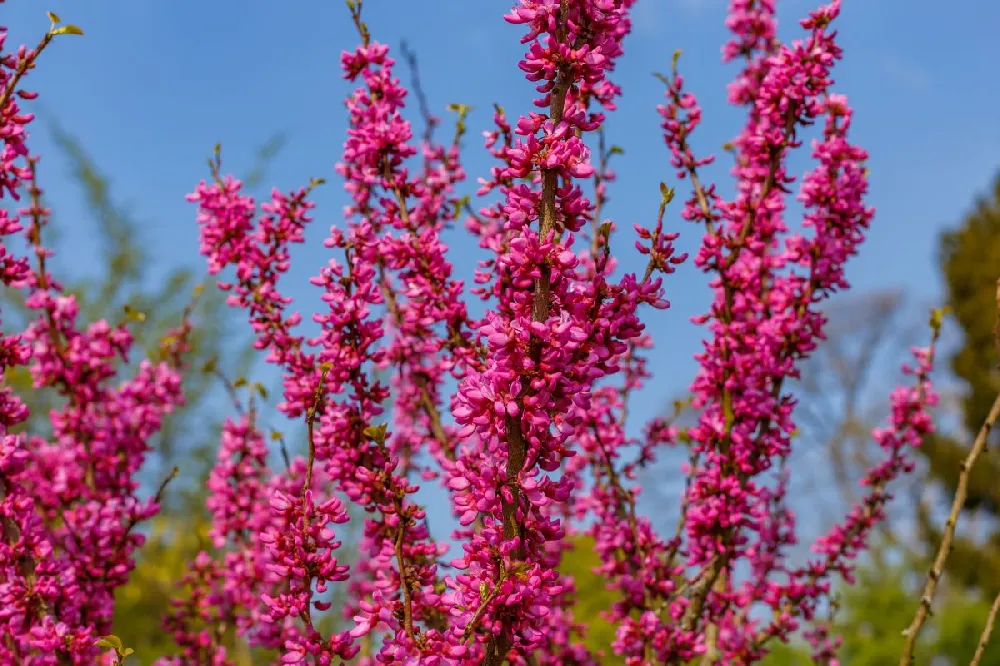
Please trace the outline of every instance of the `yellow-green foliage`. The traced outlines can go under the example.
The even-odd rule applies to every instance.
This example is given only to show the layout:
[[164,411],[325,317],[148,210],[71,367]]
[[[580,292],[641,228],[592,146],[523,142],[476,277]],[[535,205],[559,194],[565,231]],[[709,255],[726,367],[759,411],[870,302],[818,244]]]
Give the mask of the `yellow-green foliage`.
[[172,638],[161,628],[160,623],[170,607],[169,602],[178,592],[177,585],[189,568],[189,563],[207,541],[207,523],[200,519],[188,520],[184,517],[170,517],[161,515],[152,520],[148,540],[141,550],[137,565],[128,584],[117,591],[114,624],[114,633],[136,648],[135,663],[150,664],[158,657],[169,654],[174,645]]
[[613,625],[601,617],[601,613],[609,609],[617,597],[615,592],[606,589],[604,578],[593,573],[593,569],[600,565],[600,560],[594,550],[594,541],[592,537],[580,535],[572,539],[573,549],[565,553],[560,568],[561,573],[574,577],[578,594],[573,611],[575,619],[586,627],[586,637],[584,644],[595,654],[599,651],[605,654],[601,663],[608,666],[616,666],[625,662],[612,653],[611,644],[615,636],[615,629]]

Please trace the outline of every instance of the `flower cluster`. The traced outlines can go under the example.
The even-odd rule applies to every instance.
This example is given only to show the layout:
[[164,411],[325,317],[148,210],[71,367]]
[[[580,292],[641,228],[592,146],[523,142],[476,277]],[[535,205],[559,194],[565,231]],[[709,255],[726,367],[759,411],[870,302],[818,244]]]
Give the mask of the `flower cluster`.
[[[629,398],[650,383],[648,310],[669,308],[665,281],[683,261],[667,213],[676,190],[662,183],[657,214],[637,225],[633,251],[615,222],[601,218],[614,175],[602,128],[623,92],[611,79],[631,29],[634,0],[518,0],[504,19],[521,31],[526,52],[518,65],[539,96],[516,120],[497,106],[484,144],[498,164],[480,181],[478,211],[457,192],[466,175],[459,156],[468,108],[457,104],[458,126],[450,144],[436,141],[433,116],[421,143],[404,114],[408,97],[388,47],[372,40],[358,0],[347,3],[361,43],[340,58],[349,85],[347,138],[336,170],[350,201],[323,243],[332,255],[310,281],[321,302],[308,335],[283,282],[313,220],[312,190],[323,181],[258,202],[222,170],[220,152],[188,201],[196,205],[202,256],[229,304],[245,313],[257,351],[282,374],[281,415],[305,423],[307,453],[275,469],[252,399],[224,424],[216,463],[207,481],[211,545],[194,558],[164,626],[179,647],[160,666],[233,666],[233,641],[272,652],[279,664],[597,665],[572,614],[576,585],[558,569],[572,538],[592,538],[600,575],[617,597],[606,617],[618,628],[611,649],[628,664],[753,663],[816,616],[835,579],[848,580],[874,526],[885,517],[889,482],[912,469],[906,452],[931,431],[933,348],[915,351],[914,385],[894,391],[889,425],[873,433],[886,458],[867,472],[863,501],[814,546],[815,560],[795,566],[787,555],[798,537],[788,495],[796,406],[789,384],[824,335],[823,301],[848,286],[844,270],[871,224],[864,150],[849,141],[852,108],[832,87],[832,70],[842,55],[831,28],[841,4],[834,0],[799,23],[805,36],[786,45],[777,40],[775,0],[731,0],[723,59],[742,62],[729,101],[745,109],[746,121],[733,143],[735,194],[727,201],[702,172],[715,158],[694,153],[702,111],[674,64],[659,114],[674,177],[689,188],[679,217],[704,227],[693,264],[708,276],[713,300],[700,318],[707,335],[690,395],[696,423],[683,432],[667,417],[631,427]],[[159,358],[131,363],[133,340],[126,325],[81,322],[77,303],[48,272],[42,235],[47,219],[25,130],[32,118],[18,107],[35,96],[19,87],[52,32],[37,50],[22,49],[0,60],[0,198],[29,199],[21,211],[0,210],[0,280],[23,293],[32,321],[0,338],[0,374],[26,368],[36,388],[60,397],[45,434],[24,431],[27,409],[7,383],[0,390],[0,665],[95,664],[95,640],[110,629],[115,589],[126,583],[142,540],[135,528],[156,513],[161,497],[140,501],[136,475],[165,416],[182,401],[180,378],[191,322],[171,332]],[[690,452],[677,529],[664,535],[638,509],[639,471],[683,444]],[[425,509],[417,502],[418,481],[439,483],[451,499],[458,555],[432,537]],[[461,221],[485,252],[469,288],[454,271],[444,235]],[[787,221],[787,200],[797,180],[787,163],[813,125],[812,167],[797,186],[805,215],[798,226]],[[837,639],[820,623],[803,631],[822,663],[835,663]],[[358,514],[363,522],[357,562],[348,566],[340,529]],[[350,600],[336,609],[328,599],[333,586],[343,586]],[[326,613],[343,615],[349,626],[325,632]],[[637,272],[619,270],[627,256],[645,267]]]
[[[42,234],[49,217],[37,179],[38,158],[29,154],[27,127],[34,117],[20,110],[18,100],[33,100],[35,95],[21,88],[21,81],[55,34],[51,31],[37,48],[4,55],[0,64],[0,135],[3,139],[0,196],[28,204],[15,212],[5,206],[0,216],[2,280],[6,288],[21,290],[31,318],[21,333],[5,334],[0,343],[0,371],[5,377],[0,393],[0,547],[0,628],[0,664],[94,664],[101,656],[93,640],[110,631],[115,590],[127,582],[143,539],[135,527],[158,512],[160,496],[145,501],[138,498],[137,474],[166,415],[182,402],[180,366],[191,323],[186,321],[164,341],[162,357],[129,364],[133,339],[127,327],[102,321],[81,324],[76,297],[65,293],[45,267],[52,252],[43,245]],[[61,399],[49,415],[49,432],[32,432],[20,427],[29,415],[7,382],[13,368],[28,367],[35,391],[51,391]],[[26,241],[25,254],[18,254],[14,242],[20,234]],[[6,39],[6,29],[1,29],[0,48]]]

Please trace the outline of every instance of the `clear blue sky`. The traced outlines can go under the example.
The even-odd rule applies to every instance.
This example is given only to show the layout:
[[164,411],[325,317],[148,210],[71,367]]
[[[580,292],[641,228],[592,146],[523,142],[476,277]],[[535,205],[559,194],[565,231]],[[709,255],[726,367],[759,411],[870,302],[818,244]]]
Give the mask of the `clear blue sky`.
[[[284,190],[304,184],[310,177],[326,177],[310,244],[296,256],[298,281],[291,294],[317,304],[305,279],[326,261],[320,240],[338,219],[344,195],[332,170],[344,137],[343,97],[349,91],[338,70],[339,53],[357,42],[343,2],[307,0],[282,2],[207,0],[48,0],[9,0],[0,11],[15,43],[35,43],[47,27],[46,9],[85,29],[86,37],[58,39],[30,79],[47,114],[79,138],[113,180],[114,196],[130,201],[147,226],[143,233],[161,265],[198,261],[194,210],[183,198],[206,173],[205,160],[217,140],[222,142],[225,165],[245,174],[257,146],[275,132],[287,132],[288,144],[271,168],[271,183]],[[902,285],[922,299],[933,299],[939,290],[935,269],[935,241],[940,229],[957,222],[1000,167],[1000,88],[993,84],[1000,1],[960,0],[947,5],[909,0],[846,0],[839,26],[846,59],[836,70],[836,88],[850,97],[856,109],[853,138],[871,152],[871,203],[879,209],[873,232],[848,274],[859,289]],[[609,140],[625,149],[607,213],[626,229],[655,215],[658,181],[673,181],[654,108],[662,99],[662,86],[649,74],[667,69],[672,51],[683,48],[682,71],[705,109],[705,124],[695,140],[698,153],[715,152],[738,131],[739,114],[725,105],[725,84],[734,72],[720,63],[725,3],[721,0],[640,0],[623,62],[615,76],[625,91],[620,110],[608,123]],[[423,80],[432,106],[442,116],[449,101],[474,105],[465,162],[472,181],[490,167],[477,132],[490,128],[491,104],[498,101],[514,116],[526,110],[533,91],[516,67],[521,29],[501,20],[509,0],[366,0],[366,17],[375,38],[395,47],[405,38],[421,58]],[[637,415],[651,415],[668,395],[688,385],[699,334],[686,320],[706,307],[702,278],[688,265],[666,282],[675,309],[651,319],[659,345],[652,364],[662,382],[642,397]],[[66,242],[59,267],[85,273],[95,270],[91,222],[46,131],[39,124],[31,145],[45,156],[41,174]],[[783,34],[789,35],[813,2],[779,1]],[[693,249],[699,235],[678,216],[668,222],[682,233],[682,246]],[[470,276],[472,252],[462,252],[455,261],[460,271]]]

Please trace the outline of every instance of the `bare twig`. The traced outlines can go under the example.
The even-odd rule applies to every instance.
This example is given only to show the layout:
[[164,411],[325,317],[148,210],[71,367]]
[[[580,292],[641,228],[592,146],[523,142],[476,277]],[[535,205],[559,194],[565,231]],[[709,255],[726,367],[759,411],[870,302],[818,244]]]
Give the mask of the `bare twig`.
[[980,637],[976,651],[972,660],[968,666],[979,666],[991,636],[998,612],[1000,612],[1000,594],[994,600],[985,625]]
[[998,395],[969,453],[961,465],[961,470],[955,494],[940,546],[928,573],[927,578],[916,613],[910,625],[904,632],[906,638],[900,660],[900,666],[910,666],[914,663],[916,642],[922,627],[931,613],[931,605],[947,559],[951,553],[956,526],[968,492],[968,483],[971,469],[978,458],[985,450],[988,437],[1000,414],[1000,395]]
[[[910,625],[904,632],[905,642],[899,662],[900,666],[910,666],[914,663],[916,642],[922,628],[931,613],[931,605],[947,559],[951,553],[956,526],[968,493],[969,478],[972,468],[979,457],[986,449],[988,437],[1000,414],[1000,395],[998,395],[967,456],[961,465],[959,477],[951,508],[939,548],[927,576],[918,608]],[[997,281],[997,290],[998,322],[1000,322],[1000,280]]]
[[321,369],[321,376],[314,390],[313,399],[306,415],[308,447],[308,457],[305,480],[302,490],[302,495],[304,499],[307,492],[311,489],[316,453],[314,434],[314,424],[326,391],[326,380],[332,368],[332,364],[322,364]]
[[421,81],[417,55],[409,46],[404,39],[399,47],[411,71],[411,87],[417,99],[421,117],[425,123],[424,140],[429,143],[432,137],[435,128],[440,121],[431,114],[429,103]]

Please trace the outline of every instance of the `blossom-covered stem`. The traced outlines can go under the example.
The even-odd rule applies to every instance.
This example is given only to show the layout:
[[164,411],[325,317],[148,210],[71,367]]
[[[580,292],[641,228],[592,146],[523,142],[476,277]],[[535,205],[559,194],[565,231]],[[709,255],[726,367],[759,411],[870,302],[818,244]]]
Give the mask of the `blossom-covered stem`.
[[694,96],[683,92],[683,79],[678,70],[680,51],[676,51],[673,56],[671,77],[657,76],[667,87],[667,94],[672,103],[663,109],[666,129],[674,134],[673,140],[668,141],[672,153],[671,166],[681,170],[679,176],[689,178],[697,210],[692,210],[690,206],[685,212],[685,217],[690,219],[700,213],[700,220],[703,221],[709,234],[716,234],[715,225],[722,216],[717,210],[719,199],[715,192],[715,184],[703,185],[699,173],[700,167],[712,164],[715,158],[711,155],[701,158],[695,157],[689,142],[690,133],[701,123],[701,110]]
[[[507,438],[508,452],[506,467],[506,477],[510,482],[511,498],[502,499],[504,535],[509,540],[522,537],[522,526],[517,516],[520,494],[518,478],[526,459],[527,445],[519,418],[507,417],[508,434]],[[556,230],[556,189],[558,182],[559,168],[542,169],[542,187],[539,205],[539,236],[544,243],[553,234],[556,241],[560,234]],[[534,322],[543,322],[548,319],[550,307],[551,267],[547,260],[539,266],[540,276],[535,280],[533,301],[532,318]],[[565,74],[560,73],[556,76],[550,102],[549,115],[554,125],[561,121],[570,82]],[[531,352],[532,359],[537,363],[541,355],[541,341],[533,337]],[[492,653],[506,655],[506,650],[499,647]],[[523,398],[518,397],[519,409],[523,411]],[[561,15],[560,20],[565,22],[567,16]],[[520,548],[525,546],[522,538]]]
[[19,55],[18,63],[3,89],[0,93],[0,109],[5,109],[15,93],[21,80],[28,71],[34,67],[37,59],[43,51],[51,42],[55,35],[50,29],[43,37],[34,50],[28,51],[23,48]]
[[[674,197],[674,190],[661,184],[661,198],[656,223],[652,232],[637,226],[637,231],[641,238],[651,240],[648,248],[642,246],[637,241],[637,246],[642,253],[649,253],[649,259],[641,281],[647,284],[656,271],[667,272],[667,262],[677,262],[670,257],[671,248],[670,243],[677,238],[677,234],[664,234],[663,229],[663,220],[667,207]],[[623,418],[627,415],[627,411],[623,410]],[[606,237],[603,244],[608,245]]]
[[[94,637],[110,629],[115,589],[124,584],[135,565],[134,553],[144,540],[133,528],[157,513],[163,492],[144,502],[138,498],[135,476],[166,414],[183,401],[179,374],[191,327],[186,310],[183,324],[162,340],[160,361],[144,360],[129,380],[119,376],[127,366],[133,338],[125,325],[98,321],[80,328],[78,302],[51,277],[41,234],[51,212],[44,207],[37,177],[37,160],[26,148],[24,127],[33,117],[19,112],[12,92],[5,92],[3,108],[3,170],[0,196],[28,193],[28,206],[18,212],[18,223],[5,208],[0,225],[5,236],[23,230],[36,262],[12,258],[4,242],[1,251],[4,285],[27,290],[26,307],[39,313],[16,338],[4,337],[3,365],[29,365],[36,389],[55,389],[64,401],[50,412],[52,437],[9,435],[8,427],[28,417],[22,404],[14,410],[8,389],[3,389],[3,441],[0,452],[0,511],[5,517],[0,545],[0,621],[9,640],[0,647],[1,657],[19,664],[91,664],[97,658]],[[31,68],[24,63],[36,57],[22,48],[17,55],[1,59],[16,79]],[[35,94],[17,89],[20,99],[33,99]],[[4,91],[10,90],[8,74],[4,71]]]
[[[425,383],[419,383],[419,403],[429,420],[429,428],[431,436],[438,442],[441,451],[446,458],[452,462],[456,461],[454,448],[455,444],[445,431],[442,422],[441,415]],[[390,286],[384,265],[379,267],[380,287],[385,300],[387,309],[397,326],[402,325],[403,315],[395,293]]]
[[[32,156],[27,159],[28,169],[27,190],[30,202],[29,213],[32,222],[28,232],[28,240],[34,251],[36,259],[35,279],[37,288],[46,291],[56,286],[50,282],[50,277],[47,270],[46,261],[51,252],[42,245],[42,229],[45,223],[44,215],[45,211],[41,200],[42,192],[37,183],[37,171],[38,157]],[[47,309],[45,315],[48,320],[51,343],[65,363],[65,354],[64,343],[55,320],[55,315],[51,309]]]
[[[782,532],[769,517],[755,524],[748,516],[765,510],[767,492],[754,480],[778,457],[787,455],[793,401],[781,392],[786,377],[797,375],[797,363],[811,352],[825,322],[815,306],[818,299],[846,286],[842,265],[856,250],[873,213],[862,204],[866,186],[861,165],[866,153],[845,141],[851,113],[844,98],[828,93],[831,67],[841,53],[827,27],[840,11],[838,0],[813,12],[801,25],[810,32],[808,39],[778,48],[774,45],[774,2],[732,0],[730,25],[736,35],[726,53],[748,55],[748,65],[730,93],[732,101],[749,107],[750,120],[737,142],[739,159],[733,172],[741,179],[737,200],[719,206],[726,224],[707,236],[696,262],[716,275],[717,300],[705,321],[711,320],[714,337],[693,390],[705,409],[692,436],[715,470],[699,470],[692,491],[698,498],[697,513],[708,512],[689,527],[692,565],[706,566],[706,577],[691,597],[680,628],[690,636],[698,626],[715,581],[743,555],[736,541],[744,530]],[[810,209],[805,222],[816,230],[811,240],[789,233],[782,249],[784,194],[793,180],[784,167],[786,151],[796,146],[795,129],[826,115],[825,139],[813,148],[820,165],[804,179],[802,197]],[[692,96],[682,95],[676,75],[670,86],[664,126],[680,173],[689,175],[693,157],[681,143],[699,116]],[[696,221],[707,217],[697,195],[688,202],[685,217]],[[719,615],[739,598],[730,594],[716,594],[712,614]],[[795,265],[808,267],[809,278],[780,270]],[[678,106],[690,110],[685,124],[678,121]],[[759,353],[759,361],[747,365],[748,354]],[[778,520],[792,520],[785,511]]]

